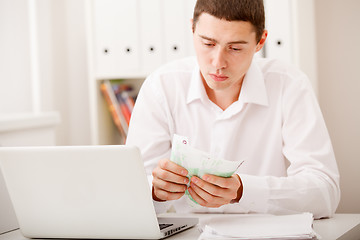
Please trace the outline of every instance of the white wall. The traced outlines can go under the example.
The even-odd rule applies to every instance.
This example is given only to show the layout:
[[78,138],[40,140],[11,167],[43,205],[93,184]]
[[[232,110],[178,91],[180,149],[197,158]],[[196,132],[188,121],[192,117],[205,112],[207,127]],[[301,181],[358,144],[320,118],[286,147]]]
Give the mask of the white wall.
[[360,166],[360,81],[359,73],[360,63],[360,34],[359,30],[360,18],[360,1],[356,0],[316,0],[316,20],[318,57],[319,95],[320,104],[330,133],[341,176],[341,183],[342,198],[337,212],[355,212],[360,213],[360,176],[359,172]]
[[90,138],[88,92],[85,44],[85,17],[84,0],[0,0],[0,116],[5,116],[11,114],[25,113],[34,114],[41,112],[56,111],[60,112],[61,122],[57,127],[56,145],[81,145],[90,144]]
[[[51,54],[53,47],[49,38],[52,27],[51,22],[47,21],[49,18],[49,2],[42,1],[43,5],[38,5],[38,0],[0,0],[0,147],[9,146],[18,146],[51,145],[55,145],[55,133],[54,128],[59,122],[59,117],[58,113],[53,111],[52,90],[52,84],[51,69],[46,67],[39,69],[39,53],[37,50],[41,49],[42,53],[46,53],[45,57],[41,56],[43,63],[47,63]],[[0,172],[0,234],[15,229],[18,225],[5,184],[1,171]],[[46,13],[37,21],[37,12]],[[40,28],[44,31],[38,34],[38,28]],[[40,44],[37,39],[41,39]]]
[[294,28],[292,41],[293,39],[294,53],[294,63],[303,71],[307,74],[311,82],[314,92],[318,95],[319,90],[318,87],[317,59],[317,48],[315,23],[315,2],[318,0],[292,0],[293,15],[292,22]]
[[4,114],[13,113],[18,111],[25,112],[31,112],[33,109],[33,100],[31,82],[30,45],[30,37],[29,14],[27,0],[1,0],[0,3],[0,114]]
[[90,136],[88,87],[86,61],[85,18],[85,8],[84,0],[35,0],[37,5],[37,14],[39,49],[39,63],[41,71],[40,75],[41,87],[41,92],[43,100],[41,107],[45,110],[55,110],[60,112],[62,121],[57,128],[57,145],[85,145],[90,144]]

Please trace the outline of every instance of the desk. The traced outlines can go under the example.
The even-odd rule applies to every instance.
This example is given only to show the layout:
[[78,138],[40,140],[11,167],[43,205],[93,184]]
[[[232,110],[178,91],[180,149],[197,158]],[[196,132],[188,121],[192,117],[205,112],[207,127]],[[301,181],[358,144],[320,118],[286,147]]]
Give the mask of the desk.
[[[333,240],[337,239],[345,234],[359,224],[360,224],[360,214],[336,214],[333,218],[328,219],[316,220],[314,222],[314,230],[322,237],[321,240]],[[197,227],[195,227],[165,239],[168,240],[195,240],[199,237],[200,233]],[[4,234],[0,235],[0,240],[28,240],[21,234],[22,233],[18,230]],[[221,214],[183,214],[179,215],[171,214],[162,214],[161,216],[169,217],[184,216],[199,217],[200,221],[203,219],[211,217],[221,216]],[[360,232],[356,238],[348,238],[348,240],[356,239],[356,240],[360,239]]]

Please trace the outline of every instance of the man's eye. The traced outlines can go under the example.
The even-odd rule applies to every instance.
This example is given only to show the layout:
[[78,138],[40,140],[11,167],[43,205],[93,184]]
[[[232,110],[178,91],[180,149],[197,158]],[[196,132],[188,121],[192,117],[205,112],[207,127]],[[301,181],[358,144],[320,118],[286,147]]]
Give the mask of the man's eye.
[[216,44],[210,43],[205,43],[207,42],[203,43],[205,46],[211,47],[215,45]]
[[241,49],[239,48],[231,47],[230,49],[234,51],[241,51]]

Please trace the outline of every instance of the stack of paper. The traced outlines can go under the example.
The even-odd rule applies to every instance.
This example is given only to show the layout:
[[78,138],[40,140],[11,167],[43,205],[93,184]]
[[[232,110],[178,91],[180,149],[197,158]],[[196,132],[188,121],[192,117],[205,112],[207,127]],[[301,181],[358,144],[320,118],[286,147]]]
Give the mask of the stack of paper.
[[200,223],[200,227],[202,232],[198,240],[225,239],[233,240],[236,239],[317,239],[320,237],[312,230],[313,216],[311,213],[304,213],[300,214],[275,216],[276,215],[259,215],[255,214],[237,215],[227,215],[205,220]]

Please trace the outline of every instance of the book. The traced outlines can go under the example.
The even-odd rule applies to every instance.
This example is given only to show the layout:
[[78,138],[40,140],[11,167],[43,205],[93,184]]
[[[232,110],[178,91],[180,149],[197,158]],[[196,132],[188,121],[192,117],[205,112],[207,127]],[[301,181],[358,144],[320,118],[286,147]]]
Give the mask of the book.
[[130,107],[128,105],[126,96],[125,96],[123,91],[121,91],[115,94],[119,104],[121,112],[125,119],[127,123],[127,125],[129,125],[131,116],[132,109],[130,109]]
[[120,106],[112,87],[111,82],[108,80],[104,80],[100,85],[100,89],[107,103],[109,111],[112,117],[114,123],[121,137],[121,140],[122,144],[125,144],[128,131],[128,124],[121,112]]
[[100,86],[101,91],[108,105],[110,113],[112,117],[113,121],[119,132],[122,139],[122,144],[125,144],[129,126],[132,111],[134,107],[135,102],[135,98],[133,97],[134,93],[132,86],[128,84],[124,84],[122,80],[103,80]]
[[133,110],[135,102],[134,98],[131,97],[129,93],[129,91],[121,91],[120,96],[121,94],[121,98],[125,101],[125,103],[130,112],[130,114]]
[[131,97],[133,90],[132,86],[125,84],[120,81],[115,80],[113,86],[114,91],[120,106],[121,111],[128,125],[129,125],[132,111],[134,107],[135,101],[133,97]]

